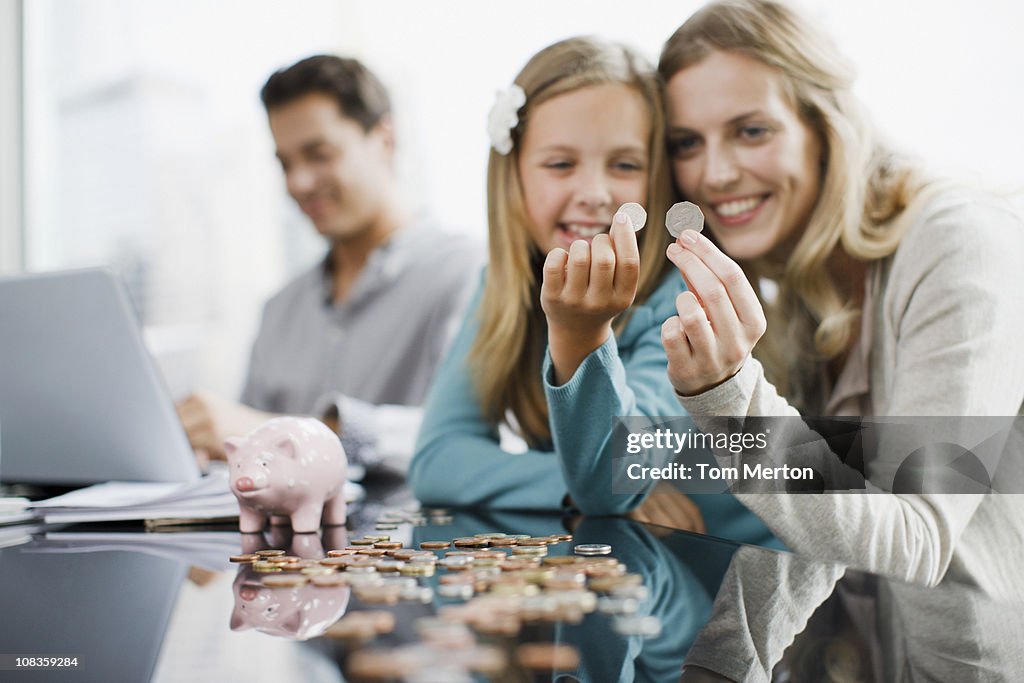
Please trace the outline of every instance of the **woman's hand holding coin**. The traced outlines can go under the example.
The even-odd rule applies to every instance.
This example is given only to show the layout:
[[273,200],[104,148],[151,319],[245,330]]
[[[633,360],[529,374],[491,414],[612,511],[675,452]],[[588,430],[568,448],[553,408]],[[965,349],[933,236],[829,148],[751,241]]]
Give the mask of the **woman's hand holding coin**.
[[739,265],[721,251],[708,239],[694,230],[685,230],[667,250],[667,255],[686,281],[689,290],[680,294],[676,300],[677,315],[666,320],[662,327],[662,339],[668,358],[668,376],[677,393],[687,396],[700,394],[726,381],[738,373],[766,328],[766,321],[760,301]]

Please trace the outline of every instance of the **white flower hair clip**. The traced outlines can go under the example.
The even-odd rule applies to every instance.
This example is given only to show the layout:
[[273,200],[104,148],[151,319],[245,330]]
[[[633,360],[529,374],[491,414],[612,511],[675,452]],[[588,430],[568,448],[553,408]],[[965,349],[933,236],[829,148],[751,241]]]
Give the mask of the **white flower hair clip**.
[[518,111],[526,102],[526,95],[524,91],[519,85],[514,84],[503,91],[498,91],[493,105],[489,113],[487,129],[492,148],[501,155],[508,155],[513,148],[512,131],[519,122]]

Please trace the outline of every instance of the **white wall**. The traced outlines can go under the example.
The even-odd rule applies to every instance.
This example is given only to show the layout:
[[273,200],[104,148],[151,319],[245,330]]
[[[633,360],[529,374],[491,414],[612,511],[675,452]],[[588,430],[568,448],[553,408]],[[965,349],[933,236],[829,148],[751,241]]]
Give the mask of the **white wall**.
[[22,56],[21,51],[21,0],[0,0],[0,273],[17,271],[22,265],[21,225],[22,221],[22,186],[21,163],[22,156],[21,93]]

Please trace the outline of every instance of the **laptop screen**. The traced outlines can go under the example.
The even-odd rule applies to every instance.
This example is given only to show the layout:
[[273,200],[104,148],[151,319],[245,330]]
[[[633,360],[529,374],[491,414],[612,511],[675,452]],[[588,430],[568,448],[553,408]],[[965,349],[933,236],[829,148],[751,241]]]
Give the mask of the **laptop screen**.
[[157,368],[146,349],[132,306],[121,283],[110,271],[95,269],[0,278],[0,482],[54,485],[80,485],[112,480],[141,481],[191,481],[199,477],[198,467]]

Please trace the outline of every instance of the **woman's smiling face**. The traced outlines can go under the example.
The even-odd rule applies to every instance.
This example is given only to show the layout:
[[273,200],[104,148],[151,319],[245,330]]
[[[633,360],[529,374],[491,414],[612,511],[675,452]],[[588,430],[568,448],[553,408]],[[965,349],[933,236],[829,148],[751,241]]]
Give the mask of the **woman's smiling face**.
[[822,181],[822,145],[817,134],[800,118],[784,89],[780,71],[739,53],[715,50],[701,61],[674,74],[667,83],[668,141],[676,186],[686,199],[697,203],[705,214],[708,227],[726,253],[739,260],[755,259],[797,240],[806,224],[817,200]]

